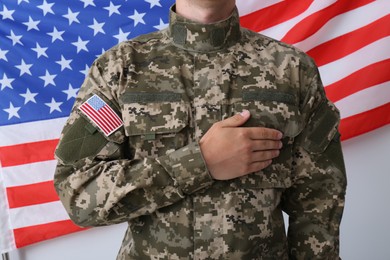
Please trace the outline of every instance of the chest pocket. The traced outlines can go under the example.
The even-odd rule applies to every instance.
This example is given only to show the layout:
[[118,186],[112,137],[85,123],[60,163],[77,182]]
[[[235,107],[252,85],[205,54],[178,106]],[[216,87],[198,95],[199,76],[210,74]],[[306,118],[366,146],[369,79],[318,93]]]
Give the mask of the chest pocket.
[[272,164],[261,171],[243,177],[238,180],[238,184],[246,188],[282,188],[289,187],[292,181],[291,177],[292,167],[292,150],[295,138],[302,130],[301,115],[297,106],[289,99],[278,98],[274,99],[270,98],[265,99],[262,97],[256,99],[256,95],[251,98],[244,98],[244,100],[233,104],[233,113],[238,113],[245,109],[250,111],[251,115],[250,119],[242,126],[247,127],[263,127],[276,129],[282,132],[284,136],[282,140],[283,144],[280,155],[274,159]]
[[141,159],[147,157],[153,158],[164,155],[186,145],[188,141],[187,131],[185,130],[189,123],[189,111],[190,107],[188,103],[180,100],[180,95],[169,96],[164,93],[154,94],[142,93],[142,95],[132,93],[123,98],[123,118],[125,129],[125,133],[129,138],[131,153],[135,159]]

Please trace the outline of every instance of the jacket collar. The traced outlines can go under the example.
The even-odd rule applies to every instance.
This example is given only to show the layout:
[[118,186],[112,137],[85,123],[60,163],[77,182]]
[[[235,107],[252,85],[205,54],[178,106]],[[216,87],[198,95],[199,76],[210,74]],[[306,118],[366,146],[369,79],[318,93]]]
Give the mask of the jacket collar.
[[233,12],[230,17],[225,20],[210,24],[203,24],[190,20],[178,15],[175,11],[175,5],[173,5],[170,10],[170,17],[169,32],[173,40],[173,43],[180,48],[196,52],[207,52],[220,50],[228,47],[236,43],[240,38],[240,30],[239,17],[237,7]]

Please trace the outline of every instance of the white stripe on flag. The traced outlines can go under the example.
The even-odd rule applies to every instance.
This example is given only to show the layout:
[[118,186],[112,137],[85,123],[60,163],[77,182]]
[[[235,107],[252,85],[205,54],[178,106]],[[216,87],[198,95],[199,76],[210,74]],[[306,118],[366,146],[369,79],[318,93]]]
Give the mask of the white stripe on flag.
[[40,204],[18,208],[10,209],[10,216],[13,228],[15,229],[20,228],[42,224],[44,224],[58,221],[69,220],[69,217],[63,206],[60,201],[55,201],[57,202],[52,202],[48,203]]
[[[14,125],[0,126],[0,146],[7,146],[20,144],[25,143],[36,142],[44,140],[58,139],[65,123],[67,118],[59,118],[55,119],[45,120],[40,121],[25,123]],[[20,135],[20,129],[25,129],[28,134]]]
[[325,75],[327,76],[322,78],[324,86],[326,86],[338,81],[358,70],[363,68],[370,64],[385,60],[390,58],[390,35],[377,41],[343,58],[327,64],[320,67],[319,69],[321,75]]
[[2,169],[3,173],[4,183],[6,187],[10,187],[26,185],[36,183],[44,182],[53,180],[53,178],[56,166],[56,160],[49,160],[51,161],[46,161],[34,163],[24,164],[18,166],[6,167]]
[[286,34],[289,31],[299,22],[314,13],[323,9],[337,1],[337,0],[328,1],[318,0],[313,2],[311,6],[304,12],[297,16],[285,22],[261,31],[260,33],[276,39],[282,39]]
[[[14,240],[13,231],[11,227],[9,215],[9,209],[6,197],[6,191],[2,176],[2,169],[0,166],[0,254],[10,251],[14,249],[16,245]],[[1,163],[0,161],[0,165],[1,167]]]
[[304,51],[307,51],[316,46],[343,35],[358,29],[367,25],[389,14],[390,6],[390,1],[387,0],[383,1],[376,1],[372,3],[350,11],[342,14],[332,19],[327,23],[313,35],[298,43],[294,44],[297,47]]
[[375,108],[386,104],[390,102],[390,82],[385,82],[385,83],[374,86],[363,90],[353,94],[335,103],[336,107],[340,110],[341,118],[346,118]]
[[239,11],[239,15],[242,16],[249,14],[257,10],[259,10],[278,3],[281,2],[285,1],[283,0],[260,0],[262,1],[256,0],[246,0],[244,1],[238,1],[237,3],[237,7]]

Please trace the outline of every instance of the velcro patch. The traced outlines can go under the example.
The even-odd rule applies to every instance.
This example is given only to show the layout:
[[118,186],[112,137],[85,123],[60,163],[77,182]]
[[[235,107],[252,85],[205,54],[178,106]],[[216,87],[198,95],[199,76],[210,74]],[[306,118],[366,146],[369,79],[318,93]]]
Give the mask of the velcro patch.
[[106,136],[110,135],[123,125],[123,121],[121,119],[109,105],[97,95],[95,94],[80,106],[79,108]]

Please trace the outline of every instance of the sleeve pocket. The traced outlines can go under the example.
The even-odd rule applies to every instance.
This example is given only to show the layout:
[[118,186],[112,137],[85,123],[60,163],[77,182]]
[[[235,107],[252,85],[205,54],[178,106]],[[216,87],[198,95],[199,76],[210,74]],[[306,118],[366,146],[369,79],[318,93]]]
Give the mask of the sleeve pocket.
[[65,128],[61,139],[59,143],[55,152],[55,155],[65,163],[71,163],[76,161],[80,159],[92,156],[96,156],[101,149],[108,143],[108,140],[93,126],[83,117],[79,117],[68,129]]
[[333,139],[338,136],[338,127],[340,119],[339,113],[336,107],[331,103],[331,102],[327,101],[322,103],[311,117],[306,127],[302,133],[302,147],[307,151],[312,154],[319,154],[324,152],[332,140]]

